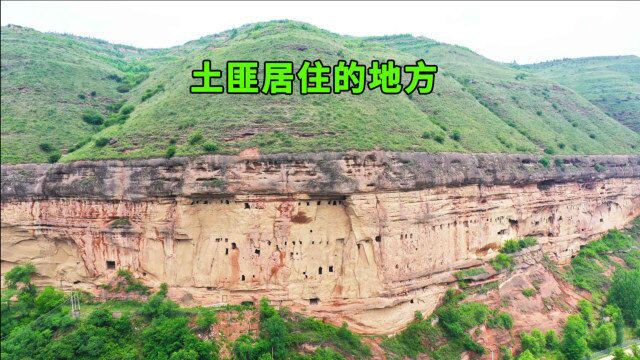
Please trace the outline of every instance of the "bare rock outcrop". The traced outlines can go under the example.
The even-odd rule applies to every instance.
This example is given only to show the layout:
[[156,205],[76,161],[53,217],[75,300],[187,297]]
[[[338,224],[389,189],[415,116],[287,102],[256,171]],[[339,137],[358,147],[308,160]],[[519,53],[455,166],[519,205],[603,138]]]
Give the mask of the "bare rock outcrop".
[[[41,283],[63,284],[93,290],[119,268],[127,268],[149,285],[170,284],[170,296],[179,301],[208,305],[256,300],[266,295],[273,301],[338,323],[347,320],[356,331],[382,334],[398,330],[411,320],[415,311],[431,312],[448,286],[456,281],[452,274],[459,269],[481,264],[494,256],[504,240],[526,236],[536,236],[543,251],[564,262],[588,240],[613,227],[620,227],[640,213],[640,156],[604,156],[560,157],[545,168],[536,156],[483,154],[477,155],[369,152],[250,156],[211,156],[192,158],[88,162],[64,164],[2,166],[2,273],[28,259],[36,265]],[[532,266],[537,257],[525,259]]]

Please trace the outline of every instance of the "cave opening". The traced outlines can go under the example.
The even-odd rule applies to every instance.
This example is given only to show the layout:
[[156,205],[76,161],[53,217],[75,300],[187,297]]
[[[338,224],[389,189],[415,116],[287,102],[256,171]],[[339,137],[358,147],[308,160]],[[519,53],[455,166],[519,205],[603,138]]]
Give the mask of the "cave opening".
[[108,260],[107,259],[106,264],[107,269],[115,269],[116,265],[116,262],[112,260]]

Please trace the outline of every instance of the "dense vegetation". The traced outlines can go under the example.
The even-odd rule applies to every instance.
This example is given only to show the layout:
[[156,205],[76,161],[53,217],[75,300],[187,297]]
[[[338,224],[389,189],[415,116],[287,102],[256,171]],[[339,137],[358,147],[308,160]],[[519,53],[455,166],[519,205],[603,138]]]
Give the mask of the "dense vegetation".
[[[177,304],[166,298],[167,288],[165,284],[145,302],[131,301],[109,301],[105,303],[93,303],[90,296],[83,294],[82,316],[75,318],[70,315],[68,295],[50,286],[38,291],[30,280],[36,271],[32,264],[24,264],[13,268],[5,276],[7,289],[3,291],[1,302],[2,317],[0,334],[2,338],[2,359],[151,359],[176,360],[217,359],[224,339],[210,337],[210,327],[217,322],[216,312],[227,308],[180,308]],[[348,330],[347,326],[337,327],[306,317],[291,313],[285,307],[277,310],[269,305],[268,300],[262,299],[259,309],[259,334],[243,334],[230,345],[235,357],[239,359],[278,359],[340,360],[346,357],[365,358],[370,356],[370,349],[360,341],[360,337]],[[120,269],[116,289],[110,286],[110,290],[148,294],[148,289],[132,278],[130,273]],[[310,353],[298,350],[304,344],[310,344],[318,347]],[[240,311],[252,311],[252,305],[234,307]]]
[[[438,152],[490,152],[556,154],[639,153],[640,136],[622,125],[580,96],[551,80],[511,66],[491,61],[463,48],[405,35],[376,38],[356,38],[334,34],[305,24],[286,20],[248,25],[165,50],[142,50],[69,35],[47,34],[15,26],[2,28],[2,163],[70,161],[80,159],[118,158],[190,155],[208,153],[235,153],[250,147],[258,147],[263,153],[379,149]],[[372,59],[394,59],[398,64],[413,63],[419,57],[440,66],[434,93],[430,95],[383,95],[376,91],[366,91],[361,95],[298,96],[296,85],[293,96],[190,95],[186,89],[198,82],[189,75],[207,57],[217,69],[228,59],[290,60],[297,64],[303,60],[321,58],[324,63],[332,65],[340,59],[368,62]]]

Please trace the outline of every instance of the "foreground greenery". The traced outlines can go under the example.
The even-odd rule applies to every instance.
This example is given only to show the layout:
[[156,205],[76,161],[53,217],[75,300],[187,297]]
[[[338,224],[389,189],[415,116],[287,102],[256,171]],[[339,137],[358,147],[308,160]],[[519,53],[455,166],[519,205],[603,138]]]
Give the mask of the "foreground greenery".
[[[94,303],[86,295],[81,306],[83,313],[79,318],[73,318],[70,314],[68,295],[49,286],[38,292],[30,279],[35,273],[35,267],[29,263],[14,268],[5,275],[7,290],[3,291],[1,303],[2,309],[1,331],[2,343],[2,359],[151,359],[174,360],[217,359],[224,339],[209,336],[211,327],[217,322],[216,312],[228,308],[180,308],[177,304],[166,298],[167,288],[165,284],[145,302],[131,301],[109,301],[105,303]],[[260,318],[258,334],[249,333],[241,336],[231,345],[235,359],[285,359],[338,360],[348,358],[366,358],[370,356],[370,349],[360,341],[359,336],[349,331],[346,325],[336,327],[313,319],[290,313],[286,308],[276,309],[270,306],[267,300],[262,299],[259,309]],[[298,350],[304,343],[318,347],[310,353]],[[145,288],[133,288],[131,292],[145,293]],[[236,307],[240,311],[253,309],[245,307]],[[127,279],[127,272],[122,270],[122,277]]]
[[[229,154],[257,146],[262,153],[385,149],[434,152],[487,152],[553,154],[583,154],[640,153],[640,135],[625,127],[581,96],[534,72],[491,61],[467,49],[407,35],[366,38],[342,36],[306,24],[290,21],[275,21],[249,25],[207,37],[171,49],[142,50],[74,36],[41,33],[30,29],[14,27],[2,27],[2,115],[3,123],[1,157],[3,163],[50,162],[90,159],[174,156],[214,153]],[[226,61],[232,59],[304,61],[318,58],[330,66],[342,59],[367,63],[374,59],[393,59],[399,64],[413,63],[423,58],[440,66],[434,93],[428,96],[384,95],[376,91],[365,91],[363,95],[338,94],[315,96],[300,96],[296,85],[292,96],[191,95],[186,89],[199,81],[191,78],[191,70],[199,68],[202,59],[210,59],[214,67],[223,69]]]

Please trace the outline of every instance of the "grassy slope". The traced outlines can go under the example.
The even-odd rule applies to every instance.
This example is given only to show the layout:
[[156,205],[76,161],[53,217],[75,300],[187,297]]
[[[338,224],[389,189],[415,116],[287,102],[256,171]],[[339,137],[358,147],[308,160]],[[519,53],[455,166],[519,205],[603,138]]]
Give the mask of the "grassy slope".
[[[632,135],[628,140],[622,140],[631,133],[597,108],[572,91],[542,77],[529,74],[485,58],[465,48],[435,43],[431,40],[402,37],[388,37],[379,40],[399,49],[421,56],[439,65],[443,70],[443,74],[450,74],[466,92],[473,95],[478,102],[502,121],[524,136],[531,142],[542,148],[549,148],[558,153],[614,153],[620,151],[620,146],[638,144],[638,137]],[[517,147],[521,143],[512,138],[506,140]]]
[[572,89],[590,101],[609,115],[637,132],[640,131],[640,58],[636,56],[619,56],[617,57],[599,57],[559,60],[524,66],[523,68],[553,80]]
[[[61,160],[163,156],[171,140],[175,141],[178,155],[203,154],[202,142],[214,141],[220,144],[220,153],[236,153],[246,148],[257,146],[264,153],[355,149],[359,150],[378,149],[438,152],[520,152],[537,153],[549,147],[560,153],[639,153],[640,137],[616,122],[580,96],[551,82],[530,76],[522,80],[515,79],[519,71],[481,57],[465,49],[425,40],[399,36],[382,39],[362,39],[336,35],[309,25],[292,22],[272,22],[251,25],[194,41],[162,52],[136,55],[155,69],[147,79],[131,92],[120,97],[137,106],[125,124],[95,130],[80,121],[80,110],[85,104],[49,106],[54,109],[72,107],[67,117],[42,116],[40,121],[50,125],[44,133],[26,129],[21,133],[3,128],[10,121],[15,128],[32,121],[26,116],[18,117],[5,110],[5,95],[2,101],[3,134],[2,162],[6,163],[44,161],[47,157],[35,148],[48,132],[60,138],[55,145],[68,146],[87,137],[112,139],[108,146],[98,147],[92,142],[65,156]],[[441,66],[434,93],[427,96],[385,95],[370,91],[358,96],[348,94],[315,96],[211,95],[190,95],[188,86],[198,82],[189,76],[202,59],[210,58],[216,68],[222,68],[225,61],[233,59],[290,60],[297,65],[305,59],[320,59],[331,65],[341,58],[369,62],[372,58],[394,59],[399,63],[410,63],[421,57]],[[5,76],[5,64],[12,55],[4,46],[10,32],[3,28],[3,96],[5,82],[18,85],[17,76]],[[161,84],[166,89],[143,102],[141,96]],[[26,109],[28,99],[16,92],[12,99]],[[195,132],[202,132],[204,140],[189,144],[188,137]],[[60,91],[68,98],[77,100],[78,89]],[[92,80],[74,75],[90,88],[104,75]],[[54,128],[51,124],[65,121],[69,128]],[[105,84],[117,100],[119,95],[110,84]],[[462,134],[458,141],[451,139],[454,132]],[[432,135],[428,140],[421,137],[426,131]],[[439,134],[445,141],[435,141]],[[40,36],[53,36],[32,31]],[[121,60],[132,61],[131,56]],[[105,73],[115,70],[107,67]]]
[[[97,130],[94,126],[84,123],[81,118],[81,113],[89,108],[104,112],[104,106],[124,98],[116,89],[119,83],[106,77],[110,75],[123,76],[123,68],[128,60],[140,54],[136,49],[109,44],[101,41],[56,34],[44,34],[27,28],[13,27],[2,27],[2,163],[46,161],[48,154],[39,149],[39,144],[48,143],[57,149],[66,149]],[[95,90],[95,96],[90,95]]]

